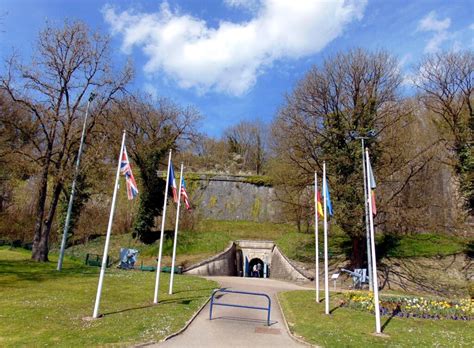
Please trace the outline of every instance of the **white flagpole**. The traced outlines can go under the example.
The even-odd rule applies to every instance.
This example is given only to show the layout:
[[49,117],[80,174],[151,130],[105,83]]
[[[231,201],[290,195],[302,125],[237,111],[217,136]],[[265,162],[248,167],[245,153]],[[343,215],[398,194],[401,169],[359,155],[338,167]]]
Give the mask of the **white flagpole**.
[[324,216],[324,259],[325,277],[324,281],[325,291],[325,314],[329,315],[329,296],[328,273],[328,243],[327,236],[328,232],[327,215],[327,189],[326,168],[326,164],[327,163],[323,162],[323,196],[324,206],[323,210]]
[[368,151],[366,148],[366,154],[367,192],[369,211],[370,234],[371,238],[371,246],[372,268],[372,275],[374,298],[374,305],[376,324],[376,333],[381,333],[380,314],[379,306],[378,283],[376,263],[375,245],[374,236],[373,208],[372,204],[371,193],[371,184],[370,179],[371,175],[370,170],[370,160]]
[[319,233],[319,229],[318,225],[319,221],[318,212],[318,189],[317,178],[317,174],[315,171],[315,191],[314,189],[315,197],[315,272],[316,294],[316,302],[318,303],[320,302],[319,293],[320,292],[319,285]]
[[181,163],[180,179],[178,180],[180,181],[178,193],[178,200],[176,216],[175,231],[174,235],[173,250],[172,262],[169,288],[169,292],[170,296],[173,292],[173,288],[174,272],[176,253],[177,243],[178,232],[179,216],[180,211],[181,193],[182,186],[183,170],[183,163]]
[[367,202],[368,196],[368,192],[366,176],[365,153],[364,137],[361,138],[362,152],[363,175],[364,189],[364,201],[365,199],[364,207],[365,213],[366,235],[367,253],[368,271],[368,275],[369,291],[373,290],[372,278],[371,255],[370,238],[369,215]]
[[155,286],[154,299],[154,304],[157,304],[158,302],[159,287],[161,267],[162,255],[163,244],[164,234],[165,222],[167,206],[168,191],[169,185],[169,176],[170,172],[171,160],[172,151],[170,149],[169,156],[168,165],[168,169],[166,179],[165,195],[164,200],[162,219],[160,239],[159,246],[159,251],[157,265]]
[[92,92],[89,98],[86,109],[83,125],[78,152],[75,168],[69,200],[66,218],[64,225],[63,234],[60,249],[60,253],[58,259],[57,270],[61,272],[63,262],[67,239],[73,204],[75,195],[76,187],[76,183],[79,173],[81,156],[86,132],[86,128],[89,109],[91,101],[94,99],[95,96]]
[[116,176],[111,208],[108,225],[105,244],[104,249],[98,285],[96,298],[93,315],[93,318],[98,318],[98,315],[103,281],[107,264],[107,258],[110,238],[112,227],[117,194],[118,190],[118,186],[120,174],[121,160],[123,152],[125,140],[126,132],[124,129],[122,140],[121,148],[119,156]]

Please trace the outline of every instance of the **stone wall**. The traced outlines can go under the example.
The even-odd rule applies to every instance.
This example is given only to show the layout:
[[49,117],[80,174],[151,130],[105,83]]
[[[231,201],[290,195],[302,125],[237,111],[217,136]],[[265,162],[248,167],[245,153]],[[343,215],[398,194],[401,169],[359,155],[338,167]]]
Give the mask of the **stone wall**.
[[209,275],[218,276],[236,276],[236,246],[234,242],[232,242],[227,249],[220,253],[210,258],[183,270],[183,273],[188,274],[205,276]]
[[192,177],[188,179],[190,195],[197,212],[204,218],[223,220],[246,220],[262,222],[266,221],[277,222],[281,222],[281,209],[279,204],[276,200],[274,188],[268,185],[257,181],[252,183],[252,177],[242,176],[214,175],[199,175],[199,177]]
[[273,250],[272,260],[271,261],[270,278],[282,279],[286,280],[297,281],[308,281],[309,279],[295,267],[289,261],[278,248],[276,245]]

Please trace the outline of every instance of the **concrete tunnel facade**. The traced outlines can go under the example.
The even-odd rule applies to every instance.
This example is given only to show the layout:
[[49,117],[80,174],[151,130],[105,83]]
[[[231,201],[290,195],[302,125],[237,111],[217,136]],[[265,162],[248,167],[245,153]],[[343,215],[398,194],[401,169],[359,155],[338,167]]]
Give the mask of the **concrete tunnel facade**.
[[183,273],[188,274],[206,276],[235,276],[248,277],[252,276],[252,269],[254,264],[260,264],[259,278],[272,278],[296,281],[306,281],[310,280],[292,264],[288,258],[280,251],[273,241],[243,240],[239,240],[230,243],[229,247],[222,252],[208,259],[196,264],[190,266],[184,269]]

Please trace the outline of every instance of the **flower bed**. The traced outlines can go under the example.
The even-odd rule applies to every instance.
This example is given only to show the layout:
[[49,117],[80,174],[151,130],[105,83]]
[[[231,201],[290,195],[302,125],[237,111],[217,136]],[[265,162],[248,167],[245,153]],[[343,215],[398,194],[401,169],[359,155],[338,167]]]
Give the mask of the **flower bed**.
[[[466,299],[455,301],[451,301],[439,299],[432,299],[421,297],[395,296],[384,296],[380,298],[379,308],[382,315],[405,317],[411,317],[429,319],[474,320],[474,300],[470,299]],[[361,310],[374,311],[373,293],[349,292],[344,295],[344,299],[341,305],[347,307]]]

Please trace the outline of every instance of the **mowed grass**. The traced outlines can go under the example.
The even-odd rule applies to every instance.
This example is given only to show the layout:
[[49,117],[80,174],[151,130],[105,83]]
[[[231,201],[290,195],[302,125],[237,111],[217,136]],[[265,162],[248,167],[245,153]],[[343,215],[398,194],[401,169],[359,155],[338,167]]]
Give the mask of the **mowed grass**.
[[[295,226],[288,224],[261,223],[246,221],[228,221],[202,220],[194,231],[179,231],[177,250],[177,264],[186,266],[205,259],[222,251],[233,241],[242,239],[265,240],[282,241],[282,248],[288,247],[288,251],[291,247],[289,237],[294,236],[312,237],[310,234],[297,233]],[[120,247],[139,249],[139,265],[142,261],[148,265],[156,265],[156,258],[158,254],[159,240],[150,245],[146,245],[132,238],[130,234],[116,235],[112,234],[110,244],[109,255],[117,261]],[[100,237],[85,244],[71,247],[66,250],[67,255],[80,261],[84,261],[86,253],[103,254],[104,237]],[[163,265],[171,265],[171,260],[173,241],[171,237],[164,240],[163,258]]]
[[97,288],[99,268],[87,267],[66,258],[62,272],[55,271],[56,260],[53,256],[50,263],[38,263],[31,261],[29,252],[17,249],[0,248],[0,346],[5,347],[30,346],[62,346],[66,347],[115,345],[126,346],[148,342],[155,342],[182,328],[185,324],[207,299],[214,288],[219,286],[214,282],[191,276],[175,276],[174,295],[168,295],[169,274],[161,274],[160,304],[152,306],[155,280],[155,272],[124,271],[113,269],[107,269],[104,282],[100,312],[104,316],[96,320],[87,320],[92,314]]
[[455,254],[466,250],[468,244],[467,240],[454,236],[429,233],[424,234],[418,234],[402,236],[398,238],[388,237],[395,241],[391,244],[395,244],[387,252],[388,256],[393,257],[425,257],[449,255]]
[[[312,230],[306,233],[298,232],[296,226],[289,224],[281,224],[265,222],[202,220],[194,231],[179,231],[177,251],[177,265],[187,266],[203,260],[224,250],[231,241],[247,239],[254,240],[273,240],[289,259],[304,262],[313,262],[315,254],[314,239],[314,234]],[[467,249],[468,241],[455,236],[450,236],[438,234],[419,234],[394,237],[377,234],[377,256],[406,257],[427,257],[449,255],[462,252]],[[158,252],[159,240],[150,245],[146,245],[132,238],[131,234],[112,235],[109,255],[117,261],[120,248],[125,247],[139,249],[139,265],[142,261],[147,265],[155,265]],[[348,255],[352,247],[350,238],[335,225],[330,227],[328,242],[330,255]],[[99,238],[82,245],[68,248],[66,254],[79,260],[84,260],[86,253],[103,254],[104,238]],[[171,265],[173,239],[169,237],[164,240],[163,265]],[[323,250],[323,233],[320,227],[320,250]],[[172,230],[167,234],[172,236]]]
[[278,294],[279,300],[291,331],[308,342],[322,347],[472,347],[474,340],[474,322],[470,321],[438,320],[427,320],[411,318],[381,317],[383,332],[388,337],[383,337],[372,335],[375,331],[375,320],[373,314],[346,308],[337,308],[338,304],[341,298],[341,294],[332,294],[331,305],[332,314],[328,317],[324,313],[324,301],[316,305],[314,291],[292,291]]

